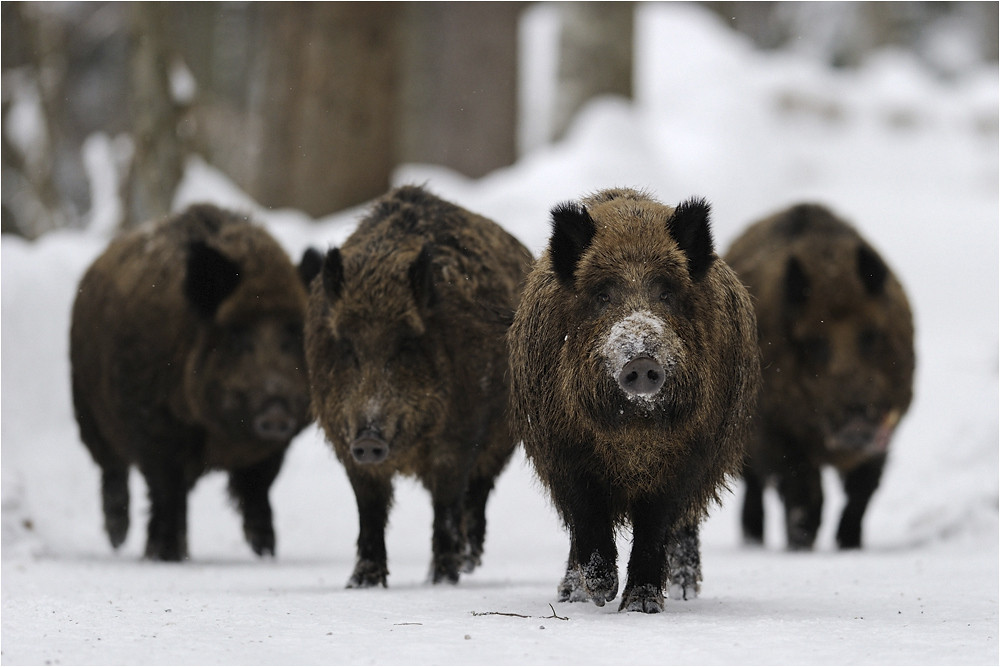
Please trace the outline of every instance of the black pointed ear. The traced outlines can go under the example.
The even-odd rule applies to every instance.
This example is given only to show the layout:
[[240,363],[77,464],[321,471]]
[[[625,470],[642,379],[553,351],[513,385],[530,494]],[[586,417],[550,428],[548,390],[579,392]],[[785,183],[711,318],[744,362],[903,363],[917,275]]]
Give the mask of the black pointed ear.
[[552,222],[552,232],[549,245],[549,256],[554,270],[560,281],[567,286],[573,286],[576,268],[581,256],[590,244],[596,232],[596,226],[585,207],[575,202],[568,202],[556,206],[551,210]]
[[790,306],[797,307],[804,305],[808,299],[811,291],[811,287],[809,279],[805,273],[800,262],[793,256],[787,260],[785,272],[785,297],[786,301]]
[[870,247],[863,243],[857,247],[857,265],[860,278],[870,296],[876,296],[882,293],[889,272],[887,267],[879,255]]
[[331,248],[327,253],[323,261],[321,272],[323,289],[328,299],[335,302],[340,296],[343,288],[344,276],[344,272],[342,256],[338,248]]
[[423,308],[429,308],[434,305],[436,293],[434,286],[434,280],[432,262],[432,250],[430,244],[425,244],[409,269],[409,278],[418,307]]
[[234,292],[241,279],[240,273],[241,267],[217,250],[200,241],[192,241],[188,247],[186,272],[183,287],[184,295],[197,313],[207,319],[212,319],[221,303]]
[[304,285],[308,288],[316,276],[322,271],[323,261],[323,256],[317,249],[310,247],[304,251],[298,267],[298,274]]
[[707,201],[701,198],[691,198],[678,205],[668,223],[669,231],[687,257],[689,273],[694,280],[700,280],[706,275],[716,257],[714,253],[714,243],[710,226],[710,206]]

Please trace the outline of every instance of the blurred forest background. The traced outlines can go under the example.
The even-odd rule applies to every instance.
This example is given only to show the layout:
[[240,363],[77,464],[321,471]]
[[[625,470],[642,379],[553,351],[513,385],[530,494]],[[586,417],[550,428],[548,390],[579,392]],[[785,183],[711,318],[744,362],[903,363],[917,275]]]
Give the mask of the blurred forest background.
[[[54,228],[87,226],[96,187],[112,188],[123,206],[105,228],[127,226],[167,213],[188,157],[195,154],[220,170],[263,206],[296,209],[318,218],[366,201],[386,190],[397,164],[437,163],[474,178],[510,164],[537,145],[559,140],[578,108],[597,95],[632,96],[634,2],[183,2],[2,2],[2,10],[2,232],[34,238]],[[888,47],[909,50],[941,78],[954,78],[979,63],[998,61],[998,2],[706,2],[725,22],[761,48],[794,50],[838,68],[858,67],[872,51]],[[523,49],[526,20],[539,11],[558,16],[548,61]],[[541,70],[550,71],[552,99],[543,118],[525,98],[539,93],[525,82]]]

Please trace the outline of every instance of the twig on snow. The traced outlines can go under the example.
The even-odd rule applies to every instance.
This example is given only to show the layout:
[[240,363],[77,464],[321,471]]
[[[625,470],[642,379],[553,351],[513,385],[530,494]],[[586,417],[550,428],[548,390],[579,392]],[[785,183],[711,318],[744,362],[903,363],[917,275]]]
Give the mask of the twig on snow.
[[548,616],[538,617],[509,612],[490,611],[482,612],[473,611],[470,613],[474,616],[499,616],[523,618],[536,618],[547,619],[570,620],[568,617],[559,616],[550,602],[549,606],[552,614]]

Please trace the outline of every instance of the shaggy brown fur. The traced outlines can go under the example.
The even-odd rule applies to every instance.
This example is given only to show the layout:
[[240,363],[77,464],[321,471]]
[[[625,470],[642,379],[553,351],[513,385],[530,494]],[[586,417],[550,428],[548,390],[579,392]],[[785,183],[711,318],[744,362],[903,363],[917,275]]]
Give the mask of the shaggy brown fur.
[[348,584],[352,587],[386,586],[387,569],[384,534],[396,473],[418,477],[430,493],[434,507],[432,581],[457,582],[461,570],[470,571],[480,562],[485,532],[485,506],[496,476],[502,471],[515,445],[505,414],[508,393],[507,356],[504,335],[518,301],[520,285],[532,259],[528,251],[495,223],[440,199],[415,186],[393,190],[380,200],[341,248],[328,251],[321,278],[313,283],[306,328],[306,343],[313,394],[313,410],[349,476],[356,495],[360,519],[357,564]]
[[848,500],[836,537],[841,548],[860,547],[862,515],[879,482],[892,432],[911,402],[914,363],[912,315],[902,286],[879,255],[855,230],[822,206],[798,205],[754,224],[733,245],[726,258],[754,294],[764,366],[759,420],[745,475],[747,490],[743,518],[744,536],[751,542],[763,541],[762,489],[769,480],[775,482],[785,503],[788,546],[793,549],[812,548],[820,522],[822,505],[821,466],[833,465],[843,478]]
[[308,423],[308,391],[302,336],[307,291],[285,252],[266,232],[237,214],[204,204],[117,237],[84,274],[73,309],[70,346],[73,397],[81,437],[102,470],[102,492],[106,531],[115,549],[125,540],[129,522],[128,469],[134,463],[146,479],[151,505],[145,556],[155,559],[178,560],[187,557],[186,495],[199,477],[212,468],[230,471],[230,492],[242,511],[246,538],[257,554],[274,553],[275,543],[268,493],[292,437]]
[[[526,451],[572,535],[567,571],[559,590],[561,600],[591,599],[600,606],[616,596],[618,587],[614,527],[625,520],[632,522],[634,540],[621,609],[651,612],[662,611],[664,582],[669,574],[673,596],[694,597],[700,578],[698,525],[730,475],[738,473],[760,377],[754,318],[748,295],[731,270],[714,255],[706,203],[694,199],[674,209],[633,190],[605,190],[582,201],[555,207],[551,243],[530,275],[508,339],[511,350],[513,411]],[[635,361],[649,382],[633,394],[637,374],[628,372]]]

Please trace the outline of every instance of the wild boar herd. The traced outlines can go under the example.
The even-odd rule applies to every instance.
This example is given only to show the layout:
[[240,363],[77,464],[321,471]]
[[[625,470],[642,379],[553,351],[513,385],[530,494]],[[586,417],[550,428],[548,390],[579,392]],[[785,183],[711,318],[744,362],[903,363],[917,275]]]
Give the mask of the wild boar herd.
[[225,470],[247,542],[258,556],[277,552],[269,493],[293,437],[316,420],[345,470],[355,495],[359,521],[356,562],[348,587],[387,586],[386,531],[396,475],[416,477],[430,494],[433,508],[431,582],[454,583],[481,563],[486,532],[486,505],[496,480],[520,442],[568,531],[570,546],[558,600],[605,604],[619,595],[616,529],[628,523],[633,538],[619,610],[660,612],[665,598],[695,598],[701,583],[699,525],[733,480],[742,476],[745,493],[741,524],[746,542],[763,542],[763,489],[773,483],[784,505],[788,548],[812,549],[822,511],[821,468],[832,465],[843,479],[847,502],[836,534],[840,548],[860,548],[862,518],[880,479],[894,430],[911,403],[914,362],[912,315],[903,288],[881,256],[854,228],[820,205],[800,204],[749,227],[723,257],[715,249],[708,202],[694,198],[669,207],[644,192],[616,187],[552,208],[550,243],[538,258],[496,223],[414,186],[393,189],[374,204],[340,248],[306,251],[296,266],[274,238],[243,215],[205,204],[119,235],[85,272],[74,303],[70,336],[72,395],[81,438],[100,468],[104,528],[114,549],[124,542],[129,526],[129,469],[135,465],[146,481],[150,507],[144,555],[153,560],[187,559],[187,497],[199,477],[212,470]]

